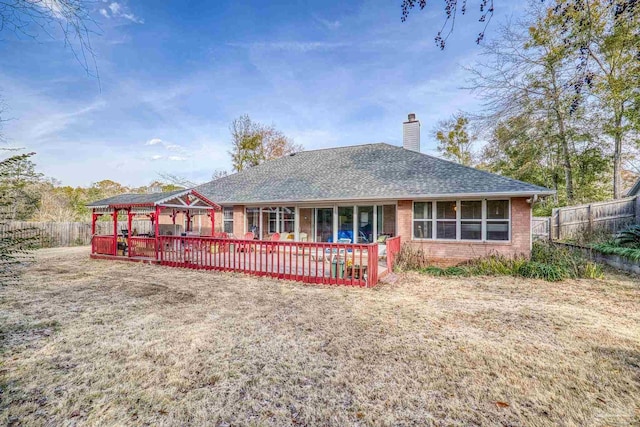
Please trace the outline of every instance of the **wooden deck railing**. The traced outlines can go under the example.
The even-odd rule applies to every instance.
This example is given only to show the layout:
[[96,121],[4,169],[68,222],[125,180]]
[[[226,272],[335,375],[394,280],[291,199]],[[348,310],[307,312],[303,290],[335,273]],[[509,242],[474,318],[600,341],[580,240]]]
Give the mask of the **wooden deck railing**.
[[401,247],[401,239],[400,235],[395,237],[389,238],[385,241],[386,247],[386,258],[387,268],[388,272],[392,272],[395,264],[395,260],[397,255],[400,251]]
[[92,246],[92,253],[95,254],[114,255],[114,245],[115,241],[113,235],[108,236],[104,236],[94,235],[91,240]]
[[378,244],[349,244],[267,241],[198,237],[158,236],[158,255],[161,265],[198,269],[241,272],[247,274],[280,278],[312,283],[336,284],[371,287],[376,285],[378,280]]
[[129,247],[128,249],[130,257],[141,257],[156,258],[156,244],[155,238],[143,237],[131,237],[129,240]]

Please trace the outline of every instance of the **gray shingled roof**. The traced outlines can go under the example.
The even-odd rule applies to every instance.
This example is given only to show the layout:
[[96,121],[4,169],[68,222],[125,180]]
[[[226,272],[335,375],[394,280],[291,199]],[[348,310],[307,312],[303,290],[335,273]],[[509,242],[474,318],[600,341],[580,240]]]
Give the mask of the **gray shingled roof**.
[[153,193],[135,194],[131,193],[127,194],[123,194],[95,201],[86,205],[89,207],[93,207],[115,205],[138,204],[154,204],[158,201],[163,200],[173,195],[184,193],[187,189],[182,189],[169,192]]
[[464,195],[475,196],[494,194],[513,195],[553,194],[549,189],[461,165],[431,156],[383,143],[307,151],[267,162],[238,173],[209,182],[195,188],[201,194],[219,204],[236,204],[305,201],[329,201],[363,199],[394,199]]

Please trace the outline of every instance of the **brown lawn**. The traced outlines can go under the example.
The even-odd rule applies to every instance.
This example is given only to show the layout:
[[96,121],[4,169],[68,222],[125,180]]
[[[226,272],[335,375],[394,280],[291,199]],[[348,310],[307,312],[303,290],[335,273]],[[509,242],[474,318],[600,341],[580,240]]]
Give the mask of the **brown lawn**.
[[236,275],[194,271],[131,263],[89,260],[86,248],[39,251],[36,262],[26,270],[22,284],[0,287],[1,358],[0,375],[0,423],[39,425],[362,425],[640,425],[640,286],[638,278],[611,275],[605,280],[580,280],[557,283],[509,278],[435,278],[411,274],[374,289],[315,286]]

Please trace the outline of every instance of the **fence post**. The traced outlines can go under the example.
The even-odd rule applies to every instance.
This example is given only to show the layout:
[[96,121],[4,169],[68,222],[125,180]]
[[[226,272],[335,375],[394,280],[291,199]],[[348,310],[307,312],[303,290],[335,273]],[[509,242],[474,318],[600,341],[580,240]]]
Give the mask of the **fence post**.
[[552,215],[551,220],[552,218],[552,224],[551,225],[554,230],[552,234],[552,239],[550,240],[559,240],[560,238],[560,224],[561,226],[560,217],[560,213],[558,208],[554,208],[552,211]]
[[636,195],[635,198],[635,220],[636,224],[640,224],[640,195]]
[[588,232],[591,233],[593,232],[593,217],[592,204],[590,204],[587,206],[588,212]]

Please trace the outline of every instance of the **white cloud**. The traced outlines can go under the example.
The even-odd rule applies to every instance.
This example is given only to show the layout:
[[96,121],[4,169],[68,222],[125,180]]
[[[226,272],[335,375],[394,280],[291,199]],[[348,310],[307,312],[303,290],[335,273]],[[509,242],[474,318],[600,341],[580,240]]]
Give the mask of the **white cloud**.
[[171,161],[182,161],[186,160],[186,157],[178,156],[168,156],[167,159]]
[[108,6],[111,11],[114,15],[116,15],[120,12],[121,8],[120,4],[116,2],[113,2]]
[[177,144],[166,144],[164,145],[167,150],[175,151],[179,151],[183,150],[183,147]]
[[135,23],[142,24],[144,24],[144,20],[135,16],[136,15],[130,14],[122,14],[121,16],[126,19]]
[[112,2],[107,6],[108,10],[104,8],[99,10],[100,14],[106,18],[123,18],[132,22],[140,24],[144,23],[143,19],[139,18],[129,11],[127,7],[117,2]]
[[153,138],[149,140],[144,144],[149,146],[154,145],[163,144],[163,141],[159,138]]
[[160,160],[164,158],[164,156],[160,155],[154,155],[150,157],[152,161]]

